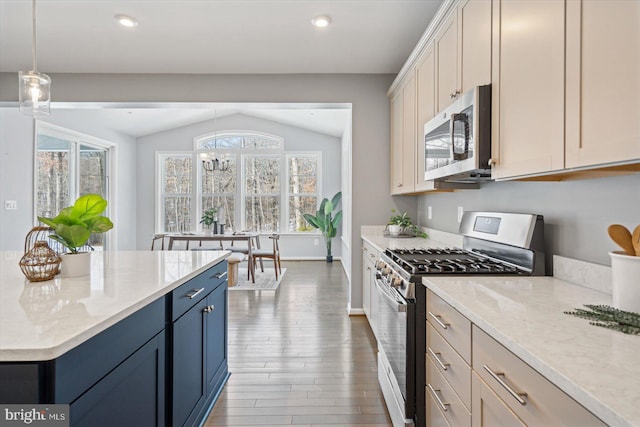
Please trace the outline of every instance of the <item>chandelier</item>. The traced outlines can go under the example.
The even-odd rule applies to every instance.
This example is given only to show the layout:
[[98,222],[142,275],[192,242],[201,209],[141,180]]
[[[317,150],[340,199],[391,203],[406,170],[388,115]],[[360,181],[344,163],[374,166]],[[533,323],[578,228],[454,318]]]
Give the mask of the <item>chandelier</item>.
[[228,160],[219,160],[217,157],[212,159],[202,161],[202,164],[205,171],[212,172],[216,171],[225,172],[229,170],[230,166],[229,163],[231,162]]
[[23,113],[35,117],[50,115],[51,85],[51,81],[50,76],[37,72],[37,55],[36,32],[36,0],[32,0],[32,71],[19,71],[19,110]]

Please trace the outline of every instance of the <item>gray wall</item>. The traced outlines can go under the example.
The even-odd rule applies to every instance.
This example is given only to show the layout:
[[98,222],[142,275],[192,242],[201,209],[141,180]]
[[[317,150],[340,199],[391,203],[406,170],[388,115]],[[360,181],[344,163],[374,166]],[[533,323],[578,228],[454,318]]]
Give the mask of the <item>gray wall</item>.
[[[393,200],[389,193],[389,104],[385,94],[393,79],[394,75],[364,75],[360,74],[338,75],[319,74],[289,75],[153,75],[113,74],[52,74],[52,95],[55,102],[254,102],[351,103],[353,111],[352,148],[352,160],[351,169],[353,177],[351,235],[351,278],[350,305],[356,308],[362,307],[362,261],[360,239],[360,225],[384,224],[388,219]],[[17,102],[17,77],[15,73],[1,73],[0,78],[0,102]],[[9,225],[2,223],[2,230]]]
[[[571,181],[551,182],[494,182],[482,184],[480,190],[469,190],[447,193],[426,195],[419,198],[419,216],[421,225],[452,232],[458,232],[457,209],[460,205],[466,210],[481,210],[532,213],[544,215],[545,221],[545,235],[548,253],[600,264],[610,265],[608,252],[619,249],[608,237],[607,228],[610,224],[619,223],[631,228],[640,224],[640,173],[634,175]],[[427,206],[432,206],[433,220],[427,220]]]
[[[341,189],[340,163],[341,155],[341,140],[338,138],[267,120],[240,114],[237,114],[138,138],[137,151],[137,169],[136,184],[138,197],[137,212],[137,249],[149,249],[152,235],[156,232],[154,228],[155,208],[155,192],[147,190],[155,188],[156,164],[156,151],[193,151],[193,138],[213,131],[234,130],[246,130],[264,132],[283,137],[285,142],[285,151],[322,151],[322,169],[321,196],[330,197]],[[281,238],[282,257],[290,259],[324,259],[326,251],[321,237],[305,235],[288,235],[283,231]],[[341,256],[341,247],[335,241],[333,253],[336,258]]]

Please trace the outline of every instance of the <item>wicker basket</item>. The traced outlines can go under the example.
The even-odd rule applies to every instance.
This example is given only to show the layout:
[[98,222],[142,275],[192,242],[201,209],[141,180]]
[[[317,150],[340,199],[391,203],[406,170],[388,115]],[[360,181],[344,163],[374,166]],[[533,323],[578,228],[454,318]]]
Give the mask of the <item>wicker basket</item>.
[[51,280],[58,274],[61,260],[57,253],[50,248],[45,241],[40,240],[35,242],[32,248],[20,259],[19,264],[22,271],[29,281],[35,282]]

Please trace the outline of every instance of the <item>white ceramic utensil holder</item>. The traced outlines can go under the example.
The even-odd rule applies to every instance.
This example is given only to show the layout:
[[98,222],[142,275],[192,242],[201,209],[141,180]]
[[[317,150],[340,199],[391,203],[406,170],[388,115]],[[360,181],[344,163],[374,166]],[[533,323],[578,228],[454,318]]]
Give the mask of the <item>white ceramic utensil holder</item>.
[[640,256],[630,256],[621,251],[610,252],[612,277],[612,286],[613,306],[622,310],[640,313]]

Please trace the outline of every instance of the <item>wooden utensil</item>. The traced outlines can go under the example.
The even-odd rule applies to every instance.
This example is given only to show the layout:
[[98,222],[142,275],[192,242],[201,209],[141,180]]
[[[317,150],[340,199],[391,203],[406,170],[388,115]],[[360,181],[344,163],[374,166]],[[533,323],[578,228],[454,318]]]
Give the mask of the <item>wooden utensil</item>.
[[632,236],[629,230],[625,226],[617,224],[613,224],[608,227],[608,233],[612,240],[620,246],[624,251],[628,255],[633,256],[637,255],[632,241]]
[[637,226],[636,226],[632,234],[632,243],[635,250],[635,254],[636,256],[640,256],[640,225],[639,225]]

